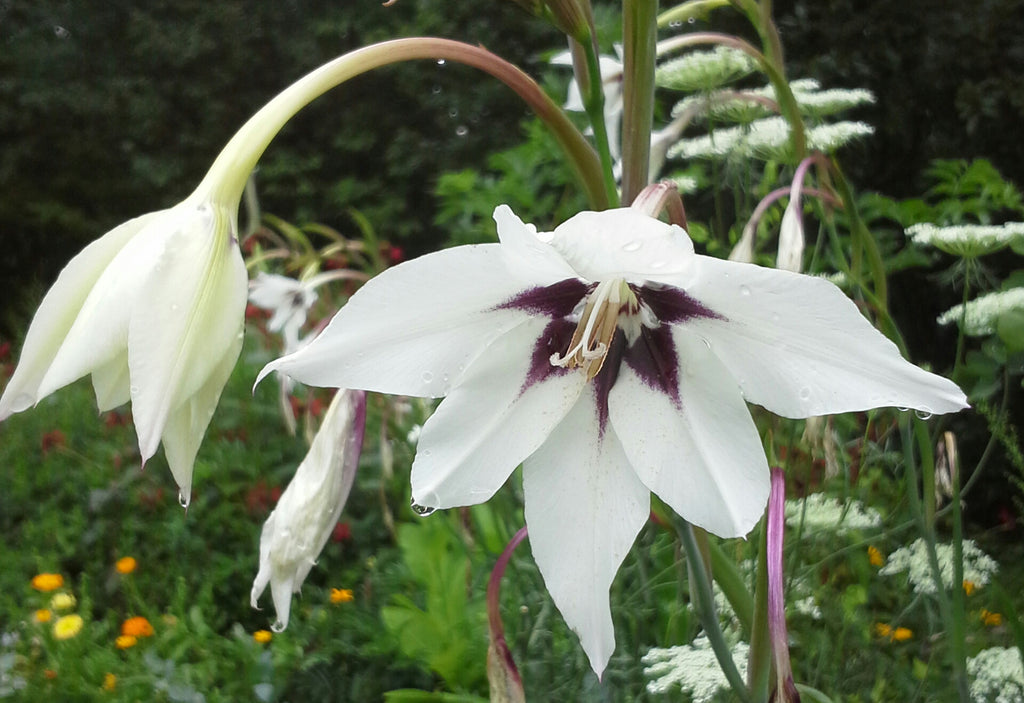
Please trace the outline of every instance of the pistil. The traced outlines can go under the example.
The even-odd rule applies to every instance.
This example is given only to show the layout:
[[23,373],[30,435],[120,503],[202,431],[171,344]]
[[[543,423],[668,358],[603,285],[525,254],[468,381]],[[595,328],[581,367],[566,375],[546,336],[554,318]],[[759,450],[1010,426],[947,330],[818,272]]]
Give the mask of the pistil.
[[623,279],[612,279],[599,283],[587,300],[567,350],[563,355],[552,354],[550,361],[552,365],[567,368],[583,367],[589,380],[594,378],[600,371],[607,356],[612,337],[618,327],[619,315],[625,310],[627,314],[634,314],[639,308],[637,297]]

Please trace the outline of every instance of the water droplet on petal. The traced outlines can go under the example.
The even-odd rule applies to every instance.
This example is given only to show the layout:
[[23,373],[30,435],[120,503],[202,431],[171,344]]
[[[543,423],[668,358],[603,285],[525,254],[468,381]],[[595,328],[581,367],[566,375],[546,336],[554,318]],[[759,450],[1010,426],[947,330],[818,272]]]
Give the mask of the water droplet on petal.
[[639,240],[633,240],[629,242],[622,246],[622,250],[628,252],[634,252],[638,250],[642,247],[642,242]]
[[910,409],[907,407],[897,407],[896,409],[901,412],[906,412]]
[[177,311],[179,307],[178,304],[174,303],[170,306],[171,311]]
[[926,406],[923,406],[915,411],[915,415],[922,420],[927,420],[931,418],[933,414],[930,408]]
[[432,507],[425,506],[418,504],[413,500],[411,503],[411,508],[416,515],[420,517],[425,517],[435,512],[436,508]]
[[745,297],[751,296],[751,291],[749,287],[745,285],[741,285],[739,288],[740,294]]
[[132,385],[129,390],[131,396],[134,396],[138,394],[140,390],[138,386]]
[[660,269],[666,267],[666,262],[662,260],[657,260],[649,264],[649,267],[654,270]]
[[433,373],[429,371],[424,371],[421,377],[424,383],[431,383],[434,377]]
[[284,631],[285,627],[284,623],[277,619],[271,626],[271,630],[276,633],[280,633]]
[[706,338],[701,338],[701,340],[706,348],[710,350],[712,348],[711,341]]
[[780,319],[780,317],[777,313],[773,313],[771,316],[771,321],[774,323],[778,323]]
[[811,396],[811,389],[805,386],[800,389],[799,394],[800,399],[805,402],[810,400]]
[[187,509],[190,504],[190,494],[186,495],[183,491],[179,491],[178,499],[179,505],[183,508]]

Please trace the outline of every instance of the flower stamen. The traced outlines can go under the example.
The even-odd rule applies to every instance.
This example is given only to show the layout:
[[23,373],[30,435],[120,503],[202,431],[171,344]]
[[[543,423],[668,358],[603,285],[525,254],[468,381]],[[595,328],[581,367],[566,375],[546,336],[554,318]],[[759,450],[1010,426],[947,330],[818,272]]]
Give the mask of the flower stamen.
[[588,380],[594,378],[600,371],[604,363],[613,336],[618,326],[618,318],[624,307],[633,313],[640,308],[636,296],[623,279],[616,278],[600,282],[587,300],[566,352],[561,356],[557,353],[551,355],[550,360],[552,365],[567,368],[584,367]]

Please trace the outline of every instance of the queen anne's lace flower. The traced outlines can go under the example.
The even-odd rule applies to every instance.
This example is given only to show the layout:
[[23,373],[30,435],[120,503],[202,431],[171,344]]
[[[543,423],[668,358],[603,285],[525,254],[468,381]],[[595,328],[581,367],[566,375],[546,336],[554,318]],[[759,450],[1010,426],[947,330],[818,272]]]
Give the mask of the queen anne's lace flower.
[[[906,572],[915,592],[920,593],[935,593],[935,583],[928,563],[927,546],[923,538],[919,538],[911,544],[898,549],[889,556],[885,565],[880,569],[879,574],[888,575]],[[986,585],[998,568],[997,562],[985,553],[971,540],[963,540],[963,579],[978,587]],[[936,550],[940,573],[944,588],[949,589],[953,586],[954,563],[953,565],[954,551],[952,544],[936,544]]]
[[989,254],[1016,243],[1024,242],[1024,222],[1009,222],[999,226],[985,225],[960,225],[940,227],[929,223],[916,224],[906,229],[906,234],[911,237],[915,244],[923,246],[931,246],[949,254],[962,257],[975,257]]
[[682,91],[709,90],[746,76],[756,70],[757,64],[748,54],[738,49],[724,46],[719,46],[712,50],[691,52],[681,57],[666,62],[657,67],[655,81],[658,86]]
[[[650,693],[657,694],[667,693],[676,685],[691,696],[692,703],[709,703],[717,692],[728,688],[728,683],[706,636],[701,635],[688,645],[666,648],[652,648],[642,659],[644,666],[644,674],[648,681],[646,688]],[[738,642],[733,648],[732,655],[740,676],[746,675],[749,646],[743,642]]]
[[[719,129],[708,135],[679,141],[668,152],[669,158],[719,158],[727,156],[749,158],[781,158],[786,156],[789,150],[790,130],[787,122],[782,117],[772,117],[754,121],[748,125]],[[807,149],[830,153],[853,140],[872,134],[875,129],[866,123],[844,121],[810,128],[806,130]]]
[[267,365],[260,377],[276,369],[306,383],[426,397],[447,396],[423,427],[412,469],[412,495],[418,512],[478,503],[490,498],[522,462],[526,517],[532,551],[555,602],[578,634],[596,672],[602,672],[615,645],[607,591],[620,564],[649,515],[652,491],[684,518],[725,538],[746,534],[760,518],[768,496],[768,463],[745,401],[758,403],[785,417],[803,417],[890,405],[946,413],[965,407],[967,399],[953,383],[910,365],[837,288],[820,279],[697,255],[686,232],[630,208],[578,214],[551,232],[537,232],[502,205],[495,212],[500,243],[450,248],[388,269],[361,288],[310,346]]
[[971,679],[970,692],[972,701],[976,703],[1024,703],[1024,670],[1020,650],[1016,647],[991,647],[980,652],[975,656],[968,659],[967,664],[968,675]]
[[881,516],[874,508],[866,507],[856,499],[844,503],[824,493],[813,493],[802,499],[787,501],[785,508],[786,522],[794,526],[802,524],[805,532],[824,530],[837,534],[843,534],[850,530],[864,530],[878,527],[881,523]]
[[995,333],[1000,316],[1013,311],[1024,310],[1024,287],[1016,287],[1008,290],[989,293],[967,302],[966,306],[960,303],[938,317],[938,323],[943,324],[960,323],[962,318],[964,334],[974,336],[980,336]]

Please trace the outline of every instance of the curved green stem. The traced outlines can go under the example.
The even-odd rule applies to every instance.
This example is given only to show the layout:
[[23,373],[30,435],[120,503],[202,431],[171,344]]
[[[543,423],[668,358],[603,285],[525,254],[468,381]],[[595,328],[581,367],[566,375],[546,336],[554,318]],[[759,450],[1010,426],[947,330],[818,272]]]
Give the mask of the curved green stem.
[[696,603],[702,626],[725,676],[737,698],[745,703],[751,703],[750,694],[735,664],[729,647],[725,640],[714,609],[714,601],[711,582],[691,526],[687,521],[677,516],[675,520],[678,534],[682,542],[693,578],[691,588],[696,590]]
[[657,21],[657,0],[625,0],[623,7],[624,63],[623,86],[622,165],[622,201],[629,204],[648,185],[651,138],[653,122]]
[[563,112],[530,77],[517,67],[483,48],[441,38],[406,38],[379,43],[356,50],[331,61],[303,77],[279,94],[247,121],[222,150],[199,188],[215,201],[232,206],[238,203],[250,173],[271,141],[294,114],[326,91],[356,76],[378,67],[414,59],[451,60],[478,68],[501,80],[518,94],[549,127],[559,142],[587,193],[593,207],[600,209],[607,207],[609,200],[601,174],[600,164],[592,148]]

